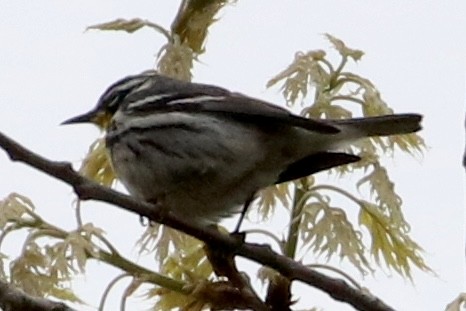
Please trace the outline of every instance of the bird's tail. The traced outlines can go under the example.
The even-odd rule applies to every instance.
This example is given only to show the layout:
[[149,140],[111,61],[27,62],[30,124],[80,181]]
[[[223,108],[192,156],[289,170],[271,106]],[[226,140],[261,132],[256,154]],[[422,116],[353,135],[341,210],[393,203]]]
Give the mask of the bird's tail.
[[331,122],[338,127],[345,127],[349,129],[358,136],[370,137],[373,136],[385,136],[412,133],[421,130],[421,124],[422,116],[418,114],[393,114],[393,115],[359,118],[336,120],[332,120]]

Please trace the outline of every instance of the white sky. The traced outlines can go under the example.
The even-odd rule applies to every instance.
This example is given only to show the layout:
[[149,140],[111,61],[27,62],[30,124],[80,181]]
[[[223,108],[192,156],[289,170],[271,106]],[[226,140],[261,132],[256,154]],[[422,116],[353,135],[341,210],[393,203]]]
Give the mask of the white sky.
[[[371,1],[320,1],[240,0],[237,4],[222,11],[221,20],[211,28],[206,53],[195,67],[195,80],[216,84],[279,104],[284,103],[277,88],[266,90],[264,85],[268,79],[288,65],[297,50],[328,49],[330,45],[320,35],[328,32],[342,39],[351,47],[362,49],[367,53],[361,63],[350,68],[371,79],[380,89],[385,100],[398,112],[418,112],[425,115],[423,136],[430,147],[423,159],[415,160],[403,155],[396,158],[390,172],[404,201],[404,212],[412,227],[412,237],[424,247],[426,260],[437,273],[438,277],[415,271],[413,284],[395,275],[379,273],[364,280],[364,285],[397,310],[440,310],[464,288],[464,217],[463,170],[460,164],[464,141],[463,130],[466,56],[466,2],[458,0],[444,1],[411,0]],[[177,9],[178,1],[50,1],[15,0],[0,2],[0,130],[39,153],[54,159],[72,161],[77,165],[98,132],[90,126],[59,127],[61,121],[91,108],[106,87],[119,78],[153,67],[155,54],[163,42],[163,37],[150,30],[144,30],[132,35],[97,31],[83,32],[86,26],[115,19],[137,17],[146,18],[168,27]],[[74,197],[69,187],[22,165],[13,163],[0,151],[0,199],[14,191],[30,197],[35,203],[39,212],[49,221],[71,229],[74,224],[71,202]],[[119,247],[131,255],[137,254],[132,245],[141,232],[137,217],[100,204],[86,203],[84,210],[85,219],[105,228],[112,240],[122,241]],[[105,284],[118,271],[94,264],[90,265],[87,276],[74,287],[90,304],[96,306]],[[352,310],[312,290],[302,300],[306,306],[316,305],[331,310]],[[124,281],[112,293],[108,310],[117,309]],[[8,239],[7,248],[17,246],[25,237]],[[138,309],[138,299],[133,299],[132,309]]]

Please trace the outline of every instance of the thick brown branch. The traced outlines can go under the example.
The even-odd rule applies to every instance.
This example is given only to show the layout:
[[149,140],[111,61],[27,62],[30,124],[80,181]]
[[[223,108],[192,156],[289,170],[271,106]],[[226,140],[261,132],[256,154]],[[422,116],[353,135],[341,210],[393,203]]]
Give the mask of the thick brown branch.
[[287,257],[273,252],[269,246],[242,242],[231,236],[223,234],[212,228],[193,225],[189,220],[179,219],[166,212],[162,212],[159,206],[135,200],[131,197],[102,186],[81,176],[72,169],[70,164],[65,162],[52,162],[28,150],[1,133],[0,134],[0,145],[9,155],[12,160],[23,162],[37,169],[63,181],[72,186],[81,199],[91,199],[110,203],[148,218],[153,221],[164,224],[193,236],[205,242],[211,246],[250,259],[256,262],[274,269],[290,280],[297,280],[324,291],[336,300],[348,303],[358,310],[369,311],[385,311],[394,310],[376,297],[362,292],[350,286],[344,281],[331,278],[313,270]]
[[209,260],[217,276],[226,276],[233,287],[237,289],[246,305],[248,310],[251,309],[257,311],[271,311],[259,297],[254,290],[251,285],[248,278],[246,277],[237,269],[233,253],[225,252],[210,247],[207,243],[204,249]]
[[6,311],[22,310],[37,311],[72,311],[74,310],[62,303],[56,302],[42,298],[34,297],[30,296],[22,291],[3,281],[0,281],[0,306],[1,310]]
[[291,306],[293,303],[291,295],[291,284],[290,280],[280,275],[276,275],[276,276],[269,280],[269,284],[267,292],[266,300],[266,304],[271,307],[270,311],[291,311]]

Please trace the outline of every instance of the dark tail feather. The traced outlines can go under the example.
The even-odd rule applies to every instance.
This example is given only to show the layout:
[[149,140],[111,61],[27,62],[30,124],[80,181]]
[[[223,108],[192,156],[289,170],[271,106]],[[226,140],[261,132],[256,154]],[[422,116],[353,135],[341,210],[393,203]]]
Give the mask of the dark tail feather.
[[336,120],[332,120],[332,123],[336,125],[348,126],[355,130],[367,134],[364,136],[387,136],[392,135],[412,133],[421,130],[421,124],[422,116],[418,114],[395,114],[391,115],[371,117]]

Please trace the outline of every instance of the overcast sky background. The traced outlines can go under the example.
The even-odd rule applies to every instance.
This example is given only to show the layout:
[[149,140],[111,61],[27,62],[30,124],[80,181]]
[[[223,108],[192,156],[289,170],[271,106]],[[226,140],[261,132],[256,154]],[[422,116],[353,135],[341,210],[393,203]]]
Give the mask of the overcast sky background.
[[[369,78],[379,87],[386,102],[398,112],[417,112],[425,115],[423,136],[430,148],[420,160],[399,154],[392,163],[390,173],[404,202],[403,210],[412,227],[412,236],[425,250],[425,258],[439,277],[415,271],[413,284],[396,275],[380,272],[374,277],[366,277],[363,284],[397,310],[440,310],[460,292],[464,290],[464,171],[460,164],[464,145],[464,115],[466,52],[466,2],[461,0],[441,1],[414,0],[368,1],[323,1],[241,0],[221,12],[221,20],[211,28],[206,53],[195,66],[195,80],[219,85],[279,104],[283,103],[278,87],[266,91],[265,82],[289,64],[297,51],[330,48],[330,44],[322,37],[322,33],[330,33],[342,39],[351,47],[362,49],[367,53],[359,64],[349,68]],[[50,1],[0,1],[0,130],[39,153],[53,159],[71,161],[77,165],[99,132],[91,126],[59,127],[61,121],[90,109],[107,86],[125,75],[137,73],[154,66],[156,53],[164,41],[164,37],[151,30],[143,30],[133,34],[91,31],[83,32],[86,26],[119,18],[147,18],[168,28],[176,12],[179,1],[90,1]],[[0,151],[0,199],[15,191],[32,199],[41,215],[51,222],[70,229],[75,225],[71,203],[74,197],[69,187],[25,166],[13,163]],[[105,228],[112,240],[120,241],[119,247],[131,255],[137,255],[132,245],[142,231],[137,217],[100,204],[85,203],[84,214],[85,219]],[[75,285],[76,290],[91,306],[96,306],[107,281],[118,272],[103,265],[89,265],[88,274]],[[302,305],[323,307],[327,310],[352,310],[315,291],[308,291]],[[112,293],[107,310],[116,310],[125,282],[121,282]],[[7,240],[7,250],[24,241],[24,235]],[[137,299],[132,299],[131,311],[142,308]]]

